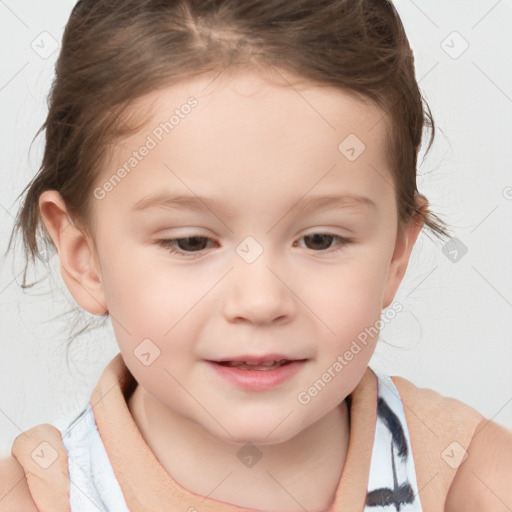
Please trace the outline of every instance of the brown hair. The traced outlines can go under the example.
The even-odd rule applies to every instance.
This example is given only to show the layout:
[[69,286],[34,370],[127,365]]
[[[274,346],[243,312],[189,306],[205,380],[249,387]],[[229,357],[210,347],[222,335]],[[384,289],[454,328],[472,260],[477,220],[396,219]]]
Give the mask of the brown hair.
[[427,209],[416,209],[416,167],[424,126],[432,129],[427,153],[434,139],[435,129],[430,109],[422,96],[415,78],[414,59],[401,21],[393,5],[386,0],[82,0],[75,6],[65,29],[61,51],[56,64],[56,74],[49,96],[49,111],[46,119],[36,136],[44,130],[46,139],[43,161],[38,173],[20,195],[25,195],[9,244],[18,230],[22,231],[26,262],[22,287],[26,287],[26,271],[29,260],[41,259],[37,231],[41,229],[46,248],[52,249],[53,245],[40,219],[38,199],[43,191],[53,189],[61,194],[76,225],[88,232],[93,195],[92,191],[110,147],[116,140],[133,132],[139,126],[129,126],[121,115],[135,99],[184,79],[206,73],[219,73],[229,66],[280,69],[319,85],[332,86],[371,100],[382,109],[388,132],[388,155],[392,170],[400,225],[416,213],[420,214],[428,228],[440,238],[449,236],[445,223]]

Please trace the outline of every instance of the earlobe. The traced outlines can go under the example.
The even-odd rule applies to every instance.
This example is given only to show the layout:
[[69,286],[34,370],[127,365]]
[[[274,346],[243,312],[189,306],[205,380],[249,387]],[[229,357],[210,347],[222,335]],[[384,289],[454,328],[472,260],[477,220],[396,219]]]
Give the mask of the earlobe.
[[108,312],[100,271],[96,256],[94,244],[90,238],[76,227],[68,215],[65,203],[60,194],[55,190],[48,190],[41,194],[39,200],[39,208],[43,222],[57,250],[60,262],[61,273],[65,284],[79,306],[92,314],[101,315]]
[[[416,213],[397,235],[394,251],[389,267],[385,291],[383,298],[382,309],[387,308],[391,303],[406,272],[412,250],[422,228],[424,223],[422,215]],[[417,196],[417,210],[423,212],[427,211],[428,205],[427,199],[423,196]]]

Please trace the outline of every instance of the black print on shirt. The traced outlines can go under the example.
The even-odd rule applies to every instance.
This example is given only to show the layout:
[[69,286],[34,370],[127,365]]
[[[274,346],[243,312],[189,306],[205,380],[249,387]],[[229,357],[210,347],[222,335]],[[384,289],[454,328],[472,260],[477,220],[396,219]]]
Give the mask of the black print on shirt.
[[366,501],[366,505],[370,507],[380,507],[393,506],[397,512],[401,511],[401,505],[414,503],[414,492],[408,480],[399,485],[397,477],[394,450],[395,447],[397,456],[406,461],[409,455],[408,448],[404,432],[401,424],[398,418],[389,407],[385,400],[379,397],[377,403],[377,413],[380,418],[391,434],[392,439],[391,450],[391,456],[393,479],[393,488],[382,488],[376,489],[367,493]]

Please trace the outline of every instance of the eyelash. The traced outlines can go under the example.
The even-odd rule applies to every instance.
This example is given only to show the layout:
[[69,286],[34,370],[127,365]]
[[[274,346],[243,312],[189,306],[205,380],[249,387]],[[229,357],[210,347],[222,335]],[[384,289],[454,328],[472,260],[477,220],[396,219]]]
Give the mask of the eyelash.
[[[212,240],[208,237],[200,236],[190,236],[186,237],[169,239],[161,239],[156,241],[157,244],[167,250],[171,253],[175,253],[188,258],[195,258],[199,257],[204,249],[197,251],[184,251],[177,248],[177,242],[191,238],[194,238]],[[317,235],[321,235],[333,237],[333,241],[337,240],[340,246],[338,249],[332,250],[326,249],[324,250],[312,251],[315,252],[331,254],[342,250],[352,242],[352,240],[332,233],[325,232],[318,232],[306,235],[300,238],[305,238]]]

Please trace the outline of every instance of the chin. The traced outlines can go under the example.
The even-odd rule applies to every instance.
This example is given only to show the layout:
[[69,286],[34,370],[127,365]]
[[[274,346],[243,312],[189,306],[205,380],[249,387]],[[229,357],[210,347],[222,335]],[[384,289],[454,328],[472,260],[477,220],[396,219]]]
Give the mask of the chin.
[[259,421],[247,421],[247,418],[237,423],[222,424],[226,431],[217,425],[214,426],[214,430],[208,429],[213,436],[223,441],[242,445],[248,443],[267,445],[279,444],[288,441],[300,433],[301,429],[295,425],[286,424],[286,419],[282,424],[274,418],[272,420],[263,422],[259,418]]
[[289,435],[271,435],[269,436],[267,432],[262,432],[254,433],[252,430],[247,432],[241,432],[237,435],[233,435],[233,437],[228,437],[224,440],[235,444],[240,445],[244,445],[250,443],[257,445],[275,445],[283,443],[288,441],[294,437],[298,433],[286,433]]

